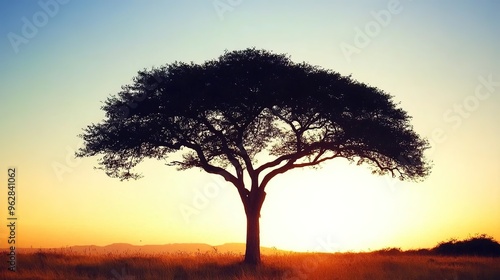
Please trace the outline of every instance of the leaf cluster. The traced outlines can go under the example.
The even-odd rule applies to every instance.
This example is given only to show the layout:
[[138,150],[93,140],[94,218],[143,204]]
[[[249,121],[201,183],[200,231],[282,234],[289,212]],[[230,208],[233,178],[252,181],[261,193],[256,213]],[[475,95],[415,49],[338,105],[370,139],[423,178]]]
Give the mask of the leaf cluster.
[[[224,176],[229,181],[241,181],[245,170],[253,177],[266,169],[272,173],[267,179],[293,168],[315,166],[327,160],[342,156],[358,164],[368,164],[376,174],[389,173],[402,179],[415,180],[427,176],[431,170],[422,153],[429,147],[428,142],[413,131],[408,114],[394,103],[392,97],[383,91],[334,72],[304,63],[294,63],[286,55],[250,48],[239,51],[226,52],[217,59],[200,64],[176,62],[148,70],[139,71],[132,84],[124,86],[117,95],[109,97],[102,108],[106,113],[106,119],[99,123],[89,125],[81,135],[85,144],[76,155],[81,157],[101,155],[100,166],[110,176],[124,179],[139,178],[132,170],[142,159],[151,158],[165,160],[183,170],[195,167]],[[276,158],[257,167],[257,155],[264,152]],[[180,150],[186,151],[181,160],[168,161],[168,155]]]

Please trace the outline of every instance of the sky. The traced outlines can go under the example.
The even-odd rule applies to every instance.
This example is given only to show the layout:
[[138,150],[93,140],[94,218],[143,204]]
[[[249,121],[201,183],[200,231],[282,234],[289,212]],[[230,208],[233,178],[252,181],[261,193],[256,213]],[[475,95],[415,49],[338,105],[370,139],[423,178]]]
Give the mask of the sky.
[[[366,167],[350,165],[341,159],[333,160],[317,170],[293,170],[274,179],[266,189],[267,195],[261,213],[261,245],[296,251],[366,251],[389,247],[407,249],[432,247],[441,241],[484,233],[500,240],[500,42],[500,1],[407,0],[355,1],[269,1],[255,0],[175,1],[20,0],[0,2],[0,166],[0,181],[3,186],[0,196],[0,220],[7,225],[8,168],[16,167],[16,247],[59,247],[75,245],[202,243],[214,245],[245,241],[245,214],[235,188],[217,177],[198,170],[179,171],[160,162],[150,160],[138,165],[144,179],[122,182],[94,169],[98,158],[74,159],[74,153],[83,142],[78,136],[85,126],[103,120],[102,102],[131,82],[137,71],[178,61],[201,63],[218,57],[226,50],[238,50],[252,47],[288,54],[294,62],[305,62],[338,72],[386,91],[411,115],[415,131],[429,140],[432,147],[425,155],[434,163],[431,175],[422,182],[401,182],[389,177],[372,175]],[[0,228],[0,247],[7,247],[8,227]]]

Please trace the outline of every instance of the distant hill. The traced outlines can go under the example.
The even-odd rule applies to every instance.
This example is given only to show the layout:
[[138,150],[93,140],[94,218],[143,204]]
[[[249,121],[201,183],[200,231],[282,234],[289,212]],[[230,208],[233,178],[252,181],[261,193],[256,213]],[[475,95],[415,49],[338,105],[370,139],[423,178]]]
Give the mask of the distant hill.
[[[83,246],[73,246],[61,248],[43,248],[42,251],[49,251],[65,253],[86,254],[136,254],[134,253],[147,254],[182,253],[230,253],[243,255],[245,251],[245,243],[230,243],[214,246],[202,243],[178,243],[159,245],[133,245],[125,243],[116,243],[105,246],[97,246],[93,245]],[[493,238],[485,234],[481,234],[464,240],[451,239],[448,241],[438,243],[434,248],[428,249],[424,248],[404,251],[399,248],[386,248],[371,252],[375,254],[394,255],[402,254],[425,255],[440,255],[459,256],[464,255],[479,256],[500,257],[500,244]],[[292,252],[273,248],[265,247],[261,247],[261,253],[265,255],[272,255],[278,253]],[[16,248],[17,253],[27,253],[38,252],[40,248]],[[0,252],[7,249],[1,248]]]
[[[184,252],[187,253],[204,253],[208,252],[244,254],[245,250],[245,243],[230,243],[214,246],[202,243],[178,243],[159,245],[133,245],[125,243],[115,243],[104,246],[89,245],[79,246],[72,246],[60,248],[44,248],[41,250],[51,250],[59,252],[69,252],[79,254],[105,254],[109,253],[118,254],[131,254],[138,253],[151,254],[174,253]],[[261,247],[261,254],[274,254],[278,252],[286,252],[275,248]],[[18,248],[17,253],[25,253],[36,252],[40,250],[39,248]]]

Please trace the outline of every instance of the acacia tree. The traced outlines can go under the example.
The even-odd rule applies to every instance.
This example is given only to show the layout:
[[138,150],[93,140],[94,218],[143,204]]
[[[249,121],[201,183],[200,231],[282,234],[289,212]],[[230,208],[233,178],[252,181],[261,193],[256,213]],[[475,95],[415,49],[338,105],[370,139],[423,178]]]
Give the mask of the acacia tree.
[[[118,94],[107,99],[102,108],[107,114],[101,123],[88,125],[81,136],[85,144],[77,153],[78,157],[101,155],[99,165],[109,176],[123,179],[136,179],[141,176],[131,170],[146,157],[164,160],[181,170],[200,168],[208,173],[220,175],[235,187],[243,204],[247,222],[245,263],[260,264],[260,248],[259,225],[260,212],[266,195],[265,191],[271,179],[294,168],[312,167],[335,158],[344,158],[352,162],[369,166],[375,174],[389,174],[402,180],[421,180],[429,174],[430,167],[423,154],[429,143],[413,131],[408,114],[396,106],[389,94],[340,74],[304,63],[293,63],[288,56],[252,48],[239,51],[226,52],[217,59],[200,64],[177,62],[149,70],[139,71],[132,84],[124,86]],[[261,154],[267,154],[272,160],[259,164],[257,160]],[[181,149],[183,154],[181,159],[166,158]]]

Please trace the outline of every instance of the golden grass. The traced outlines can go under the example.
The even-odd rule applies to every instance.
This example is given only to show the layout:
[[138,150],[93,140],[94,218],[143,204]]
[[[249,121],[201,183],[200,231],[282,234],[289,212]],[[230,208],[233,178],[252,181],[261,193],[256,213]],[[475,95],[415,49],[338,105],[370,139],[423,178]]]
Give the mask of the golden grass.
[[150,255],[146,254],[87,254],[63,253],[56,250],[42,250],[36,253],[17,254],[17,272],[7,271],[7,267],[0,270],[0,279],[90,279],[94,280],[105,279],[125,280],[154,279],[281,279],[295,280],[304,279],[368,279],[372,280],[383,279],[458,279],[500,279],[500,258],[472,257],[446,257],[427,255],[414,255],[404,254],[384,255],[372,253],[354,253],[332,254],[308,253],[282,253],[262,256],[263,265],[256,268],[240,265],[243,256],[230,253],[224,254],[213,252],[188,254],[184,253]]

